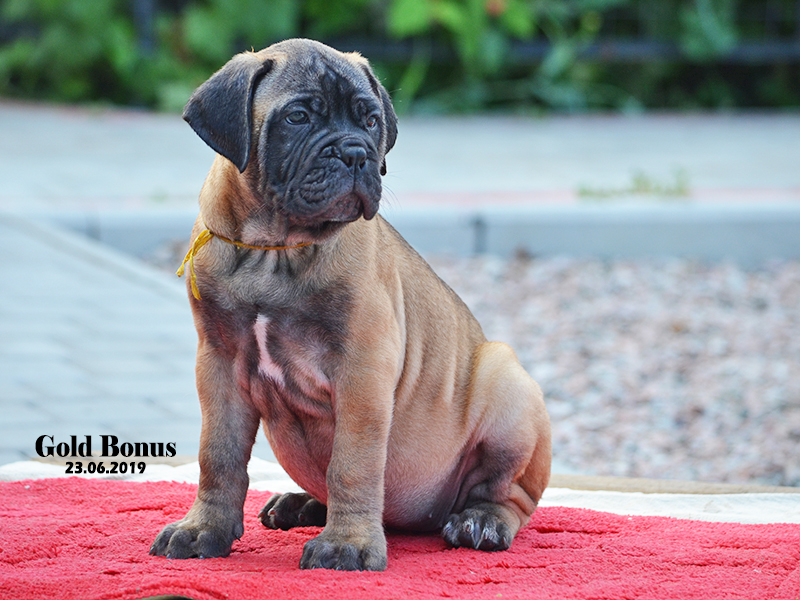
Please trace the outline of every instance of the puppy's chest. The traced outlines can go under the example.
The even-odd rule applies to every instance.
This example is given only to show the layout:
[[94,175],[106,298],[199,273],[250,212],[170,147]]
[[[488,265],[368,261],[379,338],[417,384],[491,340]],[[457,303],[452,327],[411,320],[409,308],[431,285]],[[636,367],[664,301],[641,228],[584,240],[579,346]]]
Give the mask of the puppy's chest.
[[333,383],[341,356],[337,332],[318,320],[266,313],[258,313],[251,325],[252,351],[250,355],[250,388],[254,391],[261,390],[254,399],[273,403],[277,401],[291,405],[287,408],[313,413],[328,411],[333,393]]

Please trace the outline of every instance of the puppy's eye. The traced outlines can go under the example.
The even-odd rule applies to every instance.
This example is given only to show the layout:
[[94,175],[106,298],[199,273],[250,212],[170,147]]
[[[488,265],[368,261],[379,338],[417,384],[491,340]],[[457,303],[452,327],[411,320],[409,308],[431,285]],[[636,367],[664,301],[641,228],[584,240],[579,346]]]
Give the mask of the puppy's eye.
[[378,125],[379,119],[377,115],[371,115],[371,116],[367,118],[366,124],[367,128],[372,129]]
[[293,125],[297,125],[307,123],[309,120],[308,114],[305,111],[297,110],[290,113],[286,116],[286,121]]

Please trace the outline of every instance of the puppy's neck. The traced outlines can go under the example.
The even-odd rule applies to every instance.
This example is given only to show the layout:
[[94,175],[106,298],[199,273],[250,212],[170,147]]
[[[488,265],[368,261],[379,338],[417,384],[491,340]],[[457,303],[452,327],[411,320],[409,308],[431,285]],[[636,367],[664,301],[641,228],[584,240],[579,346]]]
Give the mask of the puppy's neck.
[[199,201],[201,214],[208,228],[216,234],[254,246],[289,246],[306,242],[298,236],[290,233],[286,218],[280,215],[271,199],[260,197],[250,180],[252,176],[249,168],[242,174],[230,161],[217,154],[201,191]]

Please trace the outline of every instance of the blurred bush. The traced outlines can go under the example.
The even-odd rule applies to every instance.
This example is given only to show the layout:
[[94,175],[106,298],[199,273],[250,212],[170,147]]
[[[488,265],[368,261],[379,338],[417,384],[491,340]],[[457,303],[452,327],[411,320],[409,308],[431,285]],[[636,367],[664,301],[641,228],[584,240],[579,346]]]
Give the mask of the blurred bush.
[[399,111],[449,112],[493,109],[578,111],[592,109],[771,107],[800,106],[800,6],[799,0],[0,0],[0,95],[68,102],[106,102],[178,110],[192,90],[233,54],[293,36],[313,37],[345,50],[360,50],[369,57],[395,98]]

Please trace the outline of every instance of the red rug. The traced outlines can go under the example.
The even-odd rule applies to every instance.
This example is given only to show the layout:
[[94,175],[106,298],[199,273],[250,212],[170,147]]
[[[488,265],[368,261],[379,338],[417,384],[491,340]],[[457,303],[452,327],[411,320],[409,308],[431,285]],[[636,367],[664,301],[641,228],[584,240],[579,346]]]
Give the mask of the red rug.
[[265,530],[255,517],[270,494],[250,491],[246,505],[245,534],[228,558],[180,561],[148,556],[148,548],[162,526],[183,516],[194,498],[196,486],[186,484],[115,482],[72,478],[0,483],[0,598],[135,599],[161,594],[180,594],[200,600],[266,598],[375,600],[379,598],[626,599],[700,599],[729,598],[797,600],[800,596],[800,525],[749,525],[706,523],[654,517],[627,517],[578,509],[542,508],[506,552],[492,553],[448,549],[438,535],[388,535],[389,567],[385,573],[351,573],[298,570],[303,543],[318,533],[319,529],[300,529],[287,532]]

